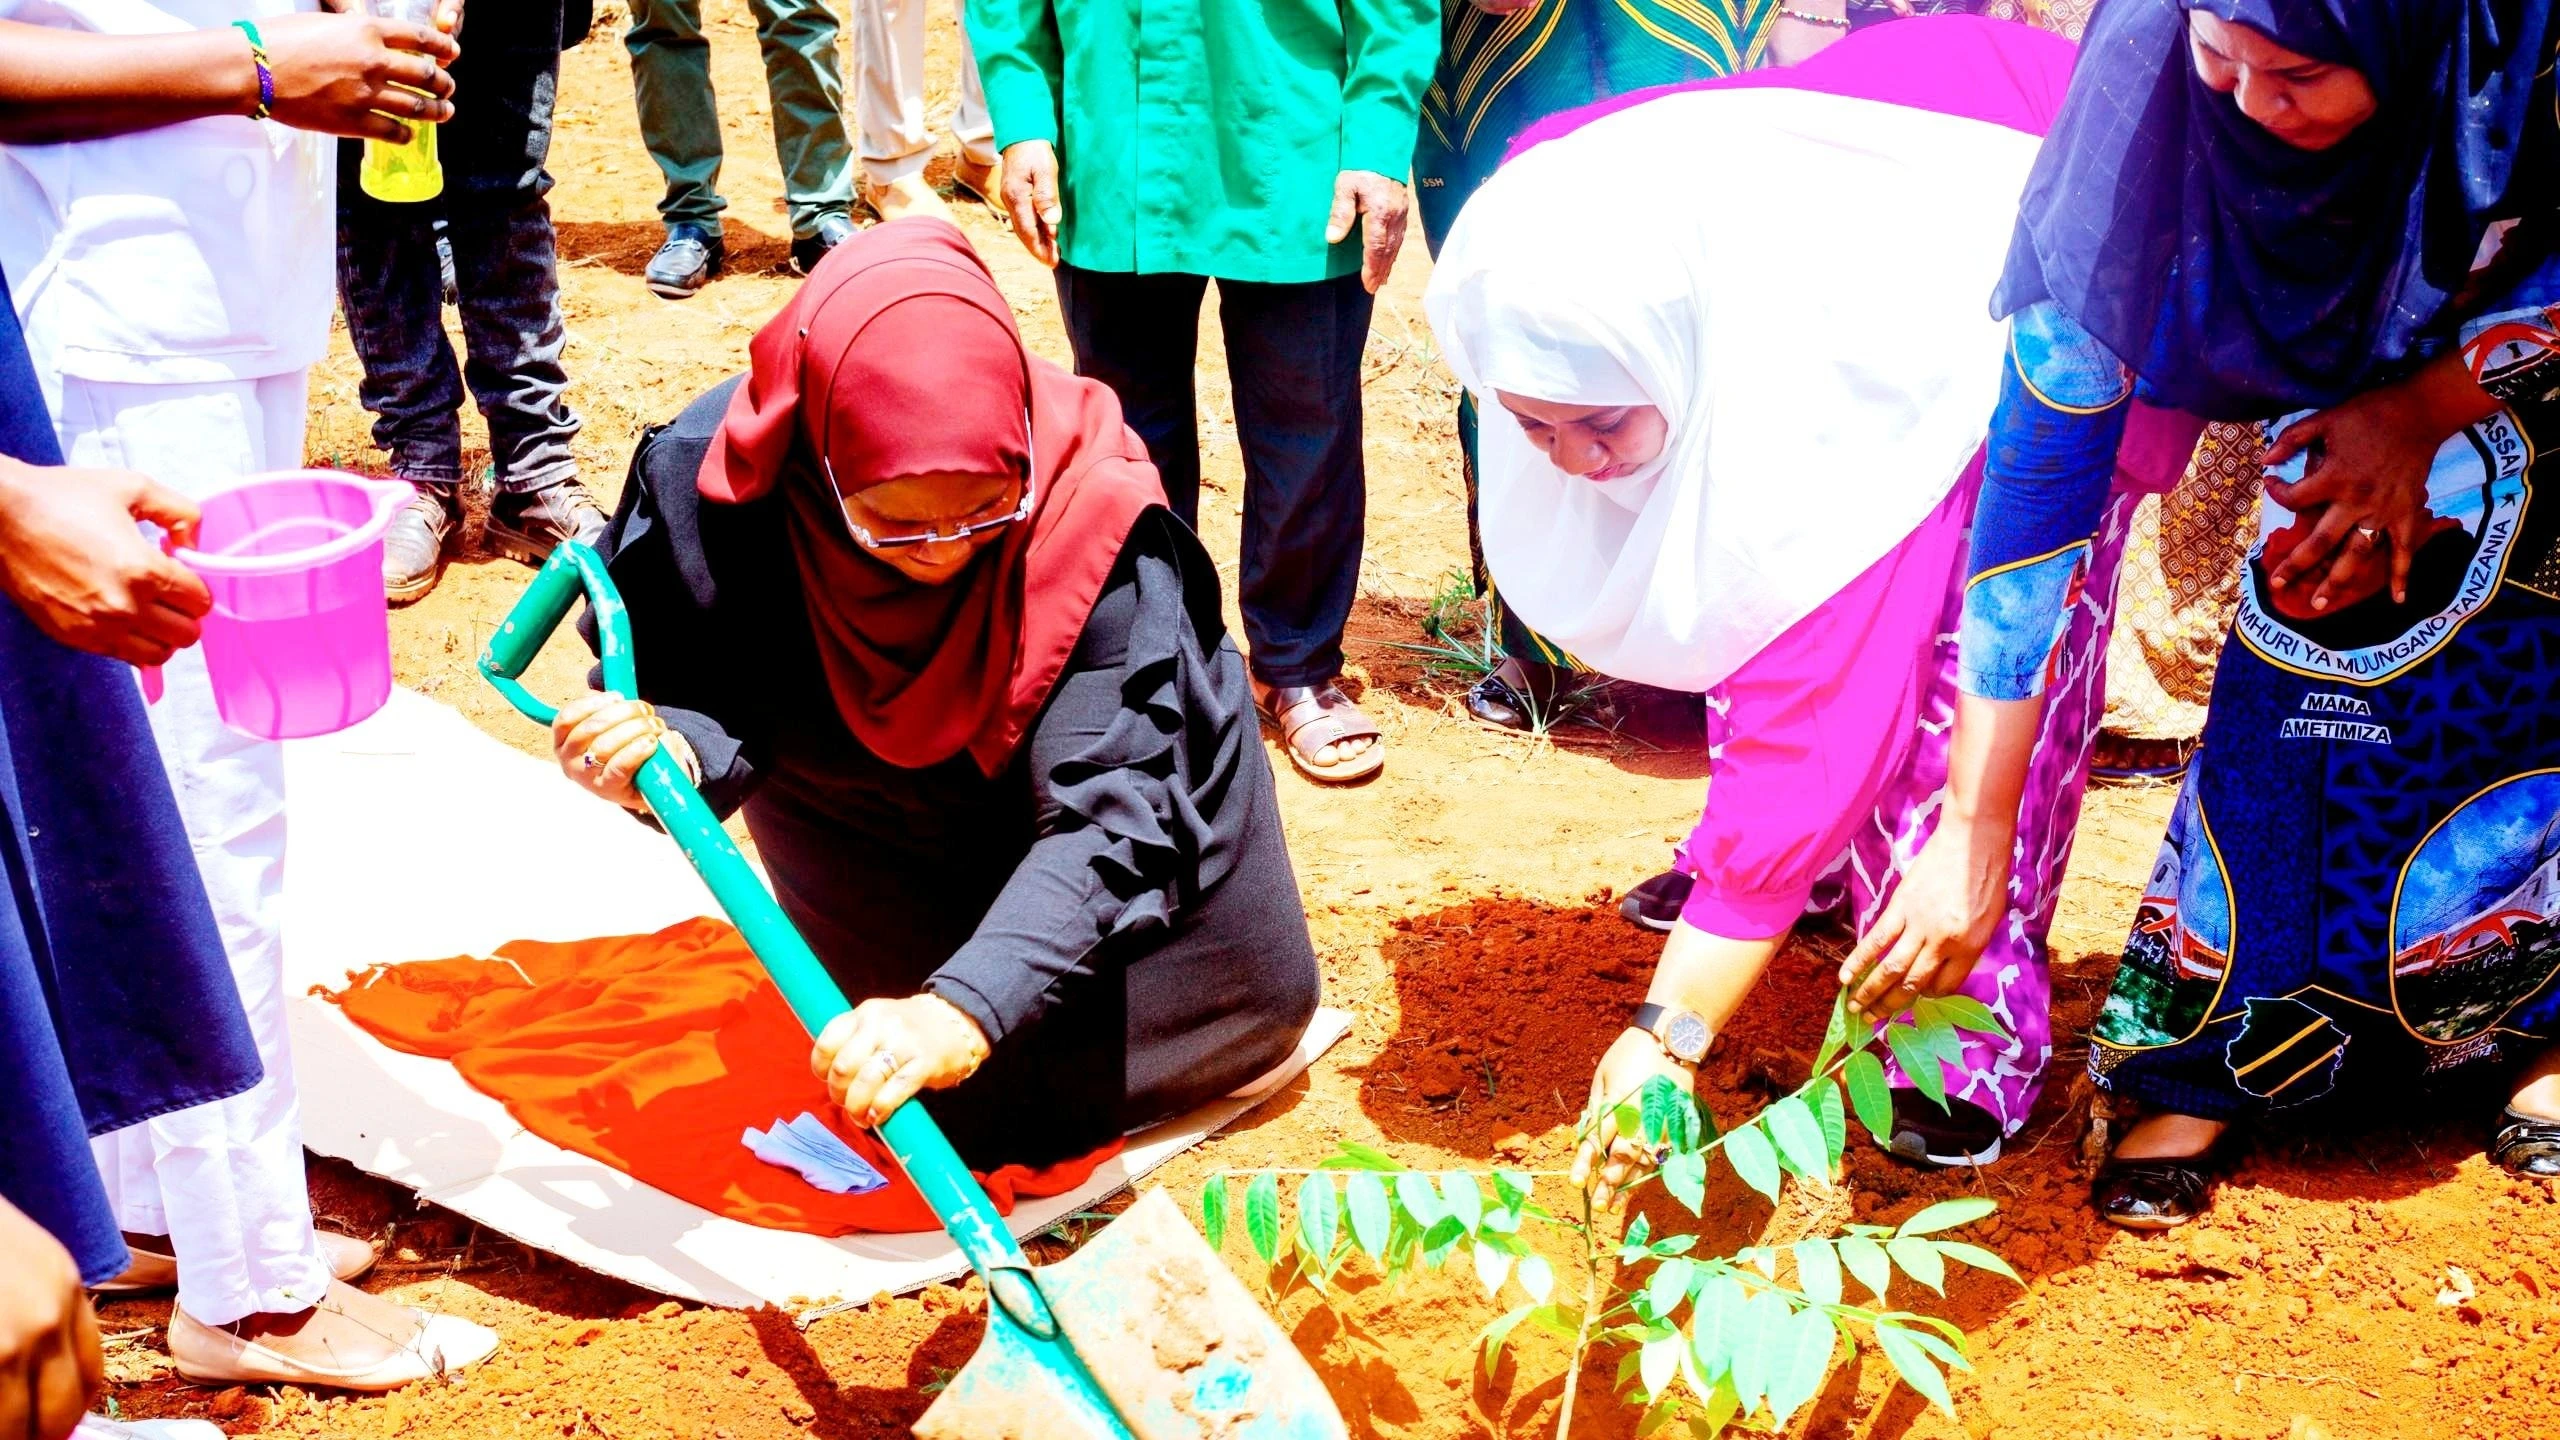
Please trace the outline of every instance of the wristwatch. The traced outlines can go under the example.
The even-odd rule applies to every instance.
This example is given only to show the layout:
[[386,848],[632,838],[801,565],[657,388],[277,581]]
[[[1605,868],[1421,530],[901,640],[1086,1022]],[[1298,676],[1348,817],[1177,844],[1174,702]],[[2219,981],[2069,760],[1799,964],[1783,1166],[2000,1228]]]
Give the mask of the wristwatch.
[[1664,1006],[1648,1003],[1636,1007],[1630,1021],[1631,1027],[1651,1034],[1671,1058],[1692,1067],[1702,1063],[1713,1035],[1702,1017],[1685,1010],[1667,1010]]

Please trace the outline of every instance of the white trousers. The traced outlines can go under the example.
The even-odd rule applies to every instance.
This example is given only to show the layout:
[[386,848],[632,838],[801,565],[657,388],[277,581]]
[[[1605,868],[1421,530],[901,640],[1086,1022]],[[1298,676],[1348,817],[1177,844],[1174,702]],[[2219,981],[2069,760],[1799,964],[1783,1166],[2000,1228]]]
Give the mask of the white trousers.
[[[318,1301],[331,1279],[312,1227],[289,1046],[282,945],[282,893],[287,829],[281,746],[233,732],[219,723],[201,651],[190,649],[164,669],[165,697],[148,712],[266,1073],[259,1084],[243,1095],[177,1112],[97,1138],[92,1146],[121,1228],[141,1234],[170,1236],[180,1271],[179,1305],[203,1324],[223,1325],[253,1313],[291,1313]],[[53,376],[60,442],[71,465],[135,469],[183,493],[201,494],[245,473],[300,466],[306,406],[306,373],[197,386],[114,384]]]
[[[856,41],[856,117],[864,169],[870,183],[887,184],[921,173],[936,146],[925,112],[926,0],[853,0]],[[978,164],[996,159],[992,125],[965,24],[960,25],[960,98],[951,128],[965,155]]]

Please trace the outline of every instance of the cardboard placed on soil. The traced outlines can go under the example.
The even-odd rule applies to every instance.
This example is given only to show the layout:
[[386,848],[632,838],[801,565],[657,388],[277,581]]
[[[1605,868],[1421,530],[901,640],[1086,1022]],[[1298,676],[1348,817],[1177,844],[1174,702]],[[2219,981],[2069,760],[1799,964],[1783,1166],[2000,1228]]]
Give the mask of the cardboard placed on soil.
[[[342,986],[348,972],[373,964],[451,954],[484,954],[511,938],[566,939],[647,931],[718,908],[672,842],[425,697],[397,690],[383,713],[339,735],[287,745],[287,780],[292,829],[286,895],[287,989]],[[292,1003],[293,1042],[306,1146],[385,1178],[515,1239],[659,1293],[721,1305],[788,1304],[909,1291],[962,1274],[967,1266],[941,1233],[821,1237],[769,1230],[722,1218],[531,1134],[444,1061],[392,1052],[361,1032],[333,1005],[305,992]],[[1017,1235],[1030,1235],[1097,1203],[1231,1120],[1298,1073],[1350,1028],[1347,1014],[1321,1010],[1291,1060],[1247,1097],[1222,1101],[1138,1134],[1083,1187],[1020,1206],[1008,1220]]]

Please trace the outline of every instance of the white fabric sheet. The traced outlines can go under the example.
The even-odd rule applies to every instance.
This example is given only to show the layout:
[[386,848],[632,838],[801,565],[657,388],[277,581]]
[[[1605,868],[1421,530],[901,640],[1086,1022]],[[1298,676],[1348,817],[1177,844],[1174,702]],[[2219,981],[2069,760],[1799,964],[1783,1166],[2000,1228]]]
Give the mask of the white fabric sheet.
[[[447,1062],[389,1051],[307,990],[372,964],[489,951],[513,938],[560,940],[648,931],[718,909],[673,844],[427,698],[399,690],[382,714],[340,735],[286,745],[296,847],[287,900],[287,959],[306,1143],[525,1243],[660,1293],[717,1304],[798,1306],[910,1290],[961,1274],[966,1266],[941,1233],[823,1238],[723,1219],[523,1130],[497,1101],[468,1085]],[[1010,1225],[1027,1236],[1114,1193],[1251,1107],[1254,1099],[1223,1101],[1139,1135],[1079,1190],[1018,1206]],[[1272,1089],[1285,1083],[1349,1029],[1348,1016],[1325,1009]],[[435,805],[406,807],[409,824],[383,825],[382,796],[432,794]]]
[[[1606,116],[1506,163],[1468,202],[1438,260],[1425,303],[1446,359],[1480,405],[1480,523],[1485,560],[1506,606],[1586,666],[1609,675],[1693,693],[1711,688],[1865,570],[1937,507],[1980,445],[1996,398],[2003,331],[1988,309],[2037,139],[1998,125],[1855,98],[1776,88],[1680,92]],[[1557,470],[1491,392],[1602,408],[1650,402],[1671,430],[1661,459],[1636,474],[1596,483]],[[1662,156],[1694,157],[1699,178],[1663,184]]]

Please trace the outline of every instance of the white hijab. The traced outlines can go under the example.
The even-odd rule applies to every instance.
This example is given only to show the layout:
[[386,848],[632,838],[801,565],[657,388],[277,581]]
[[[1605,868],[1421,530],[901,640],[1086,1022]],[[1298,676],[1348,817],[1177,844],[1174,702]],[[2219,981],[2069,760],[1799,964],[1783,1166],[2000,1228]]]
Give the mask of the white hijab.
[[[1772,88],[1680,92],[1618,112],[1534,148],[1499,169],[1467,203],[1439,257],[1424,303],[1446,357],[1480,408],[1479,509],[1484,556],[1502,601],[1530,626],[1600,673],[1693,693],[1711,688],[1905,539],[1952,489],[1981,443],[1997,393],[2005,329],[1987,313],[2037,139],[1999,125],[1850,97]],[[1494,395],[1495,390],[1567,405],[1659,407],[1670,430],[1661,458],[1634,475],[1599,484],[1555,469]]]

